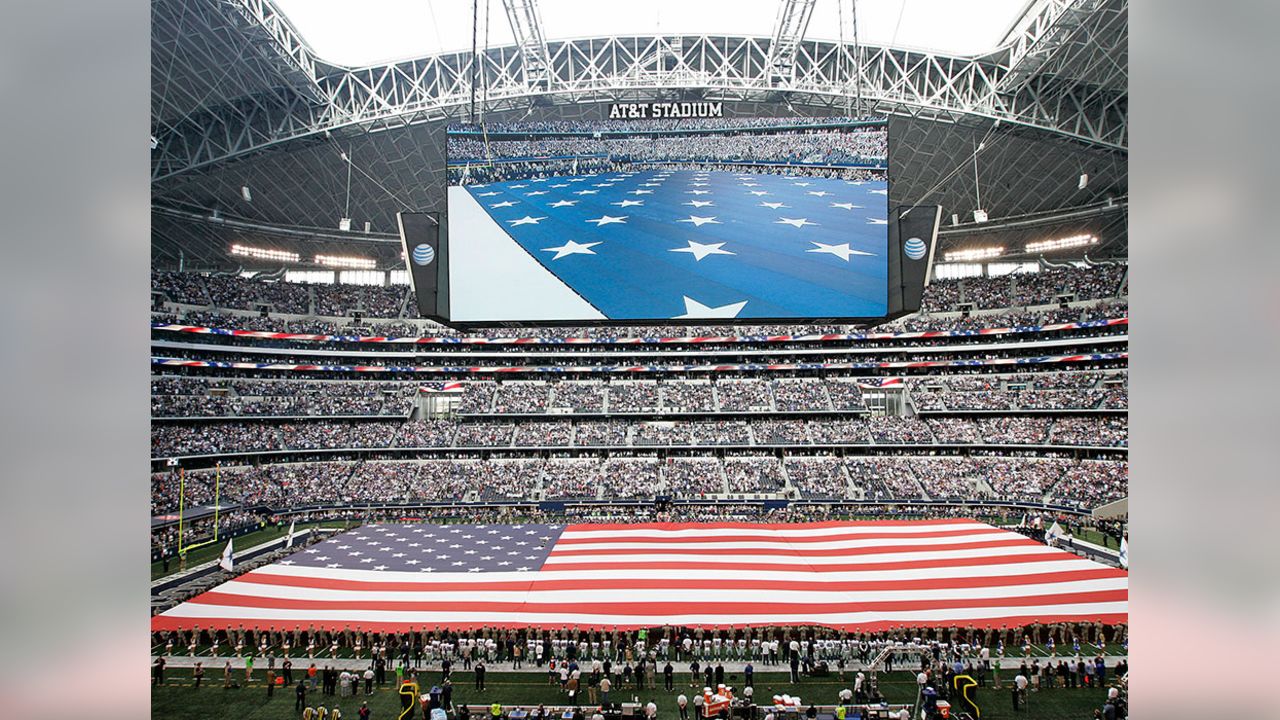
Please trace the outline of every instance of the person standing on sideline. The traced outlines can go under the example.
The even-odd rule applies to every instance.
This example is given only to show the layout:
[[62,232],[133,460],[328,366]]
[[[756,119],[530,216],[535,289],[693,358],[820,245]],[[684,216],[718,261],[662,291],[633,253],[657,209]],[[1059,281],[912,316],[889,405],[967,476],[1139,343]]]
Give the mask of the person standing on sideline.
[[485,691],[485,676],[486,670],[482,660],[481,660],[476,663],[474,671],[475,677],[475,689],[478,691]]
[[569,700],[571,704],[577,705],[580,701],[578,694],[580,686],[580,671],[576,669],[570,675],[568,682],[567,680],[566,688]]
[[287,686],[293,686],[292,663],[288,657],[285,657],[282,663],[282,671],[283,683]]
[[664,682],[664,687],[667,692],[671,692],[673,689],[673,677],[674,671],[673,667],[669,661],[667,661],[664,666],[663,670]]
[[799,672],[799,657],[798,653],[791,653],[789,662],[790,670],[790,683],[797,683],[800,681]]
[[266,674],[267,690],[267,694],[270,699],[273,696],[275,683],[275,671],[269,668]]
[[598,689],[602,675],[598,661],[593,661],[592,668],[588,676],[588,691],[589,703],[593,705],[598,703]]
[[612,684],[610,677],[606,675],[600,680],[601,703],[605,705],[609,705],[609,697]]
[[164,668],[166,663],[164,657],[158,657],[155,662],[153,668],[153,685],[160,686],[164,684]]
[[228,659],[224,666],[224,689],[229,689],[232,685],[232,670],[231,663]]
[[689,720],[688,711],[688,698],[682,693],[677,698],[677,704],[679,712],[679,716],[680,720]]
[[744,685],[747,687],[752,687],[753,685],[754,669],[752,663],[748,661],[744,668]]
[[295,693],[296,697],[295,704],[295,711],[300,712],[307,705],[305,700],[307,688],[305,683],[300,679],[296,687]]
[[372,667],[367,667],[363,673],[365,692],[366,695],[373,695],[373,683],[375,675]]
[[368,707],[366,702],[362,702],[361,707],[358,712],[358,716],[359,720],[369,720],[371,715],[370,709]]
[[248,654],[245,658],[245,681],[246,687],[251,679],[253,668],[253,656]]
[[201,662],[197,662],[193,669],[193,675],[195,682],[194,686],[197,690],[201,685],[204,675],[204,670]]

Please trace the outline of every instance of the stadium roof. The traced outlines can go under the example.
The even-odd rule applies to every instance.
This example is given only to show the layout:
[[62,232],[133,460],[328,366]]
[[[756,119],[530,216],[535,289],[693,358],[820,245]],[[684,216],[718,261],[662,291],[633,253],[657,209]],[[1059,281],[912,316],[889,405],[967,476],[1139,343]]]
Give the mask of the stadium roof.
[[[465,0],[372,0],[354,3],[347,0],[275,0],[281,10],[320,59],[339,65],[360,66],[471,48],[472,3]],[[781,4],[770,0],[651,0],[609,3],[608,11],[583,11],[581,0],[542,0],[540,7],[547,40],[644,34],[771,36]],[[861,43],[919,49],[960,56],[992,52],[1034,0],[861,0],[857,5],[857,27]],[[816,0],[806,38],[825,40],[852,39],[852,3],[848,0]],[[500,0],[481,0],[477,10],[482,45],[488,15],[488,45],[511,45],[516,41]]]
[[[872,13],[886,4],[859,0],[859,47],[823,12],[836,12],[835,0],[780,0],[776,3],[734,3],[734,12],[687,14],[665,11],[674,3],[633,3],[650,15],[633,22],[622,10],[575,26],[570,0],[488,0],[491,30],[487,49],[478,36],[477,103],[490,119],[514,119],[551,105],[567,117],[594,118],[612,100],[713,99],[733,115],[847,114],[860,94],[863,111],[891,116],[891,204],[939,203],[949,228],[951,214],[970,221],[979,196],[991,219],[1022,218],[1001,243],[1011,247],[1059,229],[1056,225],[1038,228],[1025,217],[1065,210],[1088,217],[1060,227],[1100,232],[1105,244],[1096,254],[1126,255],[1127,137],[1127,0],[984,1],[983,31],[956,37],[979,47],[998,35],[997,49],[974,56],[961,46],[943,48],[916,29],[944,24],[944,15],[916,18],[926,0],[908,0],[890,38]],[[397,211],[433,209],[443,205],[442,131],[445,120],[467,117],[471,95],[470,16],[461,25],[447,24],[442,15],[470,3],[437,1],[416,6],[437,14],[438,48],[465,45],[465,49],[352,68],[333,64],[321,39],[289,0],[155,0],[152,4],[152,129],[153,260],[159,265],[233,266],[226,251],[236,241],[313,253],[336,249],[377,257],[387,268],[400,263],[394,218]],[[943,245],[969,243],[963,228],[943,234]],[[349,172],[351,233],[336,229],[346,209]],[[507,8],[537,11],[510,23]],[[908,44],[935,45],[933,50],[907,50]],[[727,7],[716,1],[683,5]],[[594,37],[556,39],[581,32]]]

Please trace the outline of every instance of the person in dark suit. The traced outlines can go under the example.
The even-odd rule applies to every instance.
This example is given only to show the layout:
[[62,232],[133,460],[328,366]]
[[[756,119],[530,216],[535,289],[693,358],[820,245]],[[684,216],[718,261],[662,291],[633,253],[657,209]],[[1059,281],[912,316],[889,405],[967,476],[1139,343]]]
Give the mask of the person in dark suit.
[[664,689],[669,692],[673,690],[673,680],[674,668],[668,660],[663,669],[664,681]]
[[744,687],[753,687],[753,682],[754,670],[753,665],[749,662],[747,662],[744,668]]
[[715,687],[724,684],[725,672],[723,665],[717,661],[714,671]]
[[476,663],[474,670],[475,676],[475,689],[479,691],[485,691],[485,679],[486,669],[482,661]]
[[302,711],[306,704],[306,686],[303,681],[299,680],[295,691],[296,695],[295,706],[295,711],[300,712]]

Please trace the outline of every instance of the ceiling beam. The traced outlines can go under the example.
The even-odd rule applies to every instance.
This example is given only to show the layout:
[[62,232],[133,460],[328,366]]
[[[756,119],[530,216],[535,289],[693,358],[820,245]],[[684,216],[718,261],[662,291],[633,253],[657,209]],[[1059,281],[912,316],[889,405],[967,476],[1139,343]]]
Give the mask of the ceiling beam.
[[266,34],[269,41],[266,46],[280,65],[285,76],[295,81],[295,89],[313,101],[319,102],[323,97],[318,79],[317,61],[309,46],[272,0],[230,0],[219,3],[230,16]]
[[[549,45],[550,92],[527,82],[525,47],[496,47],[474,59],[487,82],[488,110],[558,97],[597,102],[632,99],[664,91],[697,90],[708,98],[765,101],[785,91],[797,105],[812,97],[821,106],[847,96],[849,68],[857,71],[867,111],[953,120],[962,117],[997,120],[1100,147],[1127,150],[1127,95],[1113,99],[1093,93],[1023,92],[1011,97],[999,90],[1010,69],[996,56],[966,58],[902,49],[864,46],[857,53],[852,45],[812,40],[797,44],[792,76],[779,85],[769,71],[772,45],[769,39],[704,35],[676,37],[609,37],[559,41]],[[473,57],[463,51],[362,68],[336,68],[317,79],[324,102],[245,99],[233,107],[214,108],[156,134],[158,144],[152,154],[152,180],[156,182],[309,137],[340,131],[368,132],[454,116],[470,102]],[[676,54],[673,62],[653,64],[653,57]]]
[[1070,42],[1072,37],[1104,4],[1105,0],[1038,0],[1001,42],[1001,46],[1007,46],[1009,52],[1008,71],[997,90],[1003,93],[1013,93],[1018,91],[1034,78],[1053,55]]
[[779,87],[784,87],[795,79],[797,52],[807,30],[816,0],[780,0],[779,12],[769,48],[766,76],[770,84]]
[[531,92],[544,92],[551,89],[551,82],[554,78],[551,69],[551,64],[537,0],[502,0],[520,53],[524,82]]

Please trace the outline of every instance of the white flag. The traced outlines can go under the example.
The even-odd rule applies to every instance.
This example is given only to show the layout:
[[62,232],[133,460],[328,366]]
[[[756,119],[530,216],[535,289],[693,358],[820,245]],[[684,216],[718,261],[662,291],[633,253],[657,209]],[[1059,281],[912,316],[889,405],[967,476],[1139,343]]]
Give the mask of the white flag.
[[1128,559],[1127,555],[1128,551],[1127,543],[1127,539],[1122,537],[1120,545],[1118,560],[1121,567],[1128,569]]
[[290,526],[286,543],[285,547],[290,549],[293,545],[294,530],[296,521],[292,521]]
[[233,541],[229,540],[227,545],[223,552],[218,566],[229,572],[233,570],[234,557],[233,556]]
[[1064,536],[1065,533],[1056,520],[1055,520],[1046,532],[1046,539],[1052,541]]

